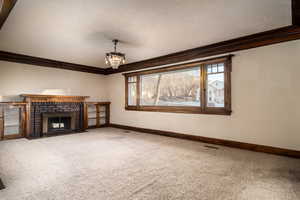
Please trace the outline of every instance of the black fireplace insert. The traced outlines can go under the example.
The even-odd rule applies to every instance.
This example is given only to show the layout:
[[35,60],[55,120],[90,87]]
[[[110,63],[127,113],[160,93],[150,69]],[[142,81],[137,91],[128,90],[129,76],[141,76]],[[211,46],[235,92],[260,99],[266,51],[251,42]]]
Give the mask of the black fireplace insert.
[[71,117],[68,117],[63,116],[59,117],[48,117],[48,131],[49,133],[62,132],[71,131]]

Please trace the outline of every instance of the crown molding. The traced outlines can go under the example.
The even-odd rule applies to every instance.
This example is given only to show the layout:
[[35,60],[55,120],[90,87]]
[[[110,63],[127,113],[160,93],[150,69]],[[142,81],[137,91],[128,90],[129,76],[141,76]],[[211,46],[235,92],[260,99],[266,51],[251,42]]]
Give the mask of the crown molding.
[[213,44],[196,48],[183,51],[154,58],[133,63],[122,65],[117,69],[108,68],[105,72],[107,74],[111,74],[129,71],[141,70],[144,69],[159,66],[172,64],[186,61],[190,60],[197,59],[224,54],[231,53],[237,51],[245,50],[274,44],[284,42],[300,39],[300,26],[290,26],[284,27],[250,35]]
[[[245,50],[294,40],[300,39],[300,0],[291,0],[292,8],[292,25],[271,30],[242,37],[212,44],[196,48],[178,52],[154,58],[126,64],[122,65],[117,69],[108,68],[104,69],[102,68],[71,63],[54,60],[26,55],[2,51],[0,51],[0,60],[46,67],[70,70],[90,73],[107,75],[116,73],[140,70],[158,66],[174,64],[176,63],[213,56],[230,53],[237,51]],[[3,10],[0,14],[0,30],[4,23],[17,1],[18,0],[4,0],[4,5]]]
[[54,60],[44,58],[36,57],[20,54],[12,53],[10,52],[0,51],[0,60],[5,61],[19,63],[32,65],[55,68],[68,70],[84,72],[96,74],[105,74],[105,69],[89,66],[71,63]]
[[230,53],[237,51],[245,50],[289,41],[300,39],[300,26],[295,26],[289,26],[268,31],[246,36],[213,44],[167,55],[146,60],[122,65],[118,69],[106,68],[106,69],[95,67],[53,60],[8,52],[0,51],[0,60],[4,61],[27,64],[39,66],[70,70],[98,74],[108,75],[116,73],[140,70],[158,66],[174,64],[176,63],[213,56]]

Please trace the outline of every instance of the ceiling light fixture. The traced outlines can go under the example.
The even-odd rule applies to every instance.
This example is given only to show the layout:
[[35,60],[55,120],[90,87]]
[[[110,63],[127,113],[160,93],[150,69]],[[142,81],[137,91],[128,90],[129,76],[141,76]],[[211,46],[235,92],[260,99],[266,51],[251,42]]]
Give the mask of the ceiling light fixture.
[[107,65],[111,66],[113,69],[117,69],[120,65],[125,63],[125,54],[118,52],[117,53],[116,47],[119,41],[120,40],[115,39],[112,41],[114,44],[114,52],[106,53],[106,55],[105,60]]

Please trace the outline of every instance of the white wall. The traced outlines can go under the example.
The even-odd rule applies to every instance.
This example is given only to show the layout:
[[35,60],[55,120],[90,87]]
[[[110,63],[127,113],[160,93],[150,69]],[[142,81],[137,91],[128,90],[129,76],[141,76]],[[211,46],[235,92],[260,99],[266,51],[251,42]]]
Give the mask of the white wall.
[[232,86],[232,108],[233,112],[231,116],[225,116],[198,114],[182,114],[153,112],[131,111],[125,111],[125,94],[124,77],[120,74],[111,75],[107,78],[109,95],[109,100],[112,102],[111,107],[111,122],[124,125],[163,130],[223,139],[266,145],[297,150],[300,150],[300,44],[300,40],[233,53],[236,55],[233,59]]
[[90,96],[89,101],[107,101],[107,91],[105,85],[105,79],[104,75],[100,75],[66,70],[42,67],[30,65],[0,61],[0,101],[14,100],[16,96],[23,93],[38,94],[49,94],[72,95]]
[[233,112],[231,116],[206,115],[202,114],[183,114],[133,111],[125,111],[125,92],[124,77],[120,74],[107,76],[49,68],[0,61],[0,102],[22,93],[39,93],[46,92],[55,94],[76,95],[84,95],[91,96],[90,100],[111,101],[111,122],[117,124],[170,131],[238,141],[272,146],[300,150],[300,63],[299,59],[300,53],[300,40],[243,51],[236,52],[233,61],[232,84],[232,100]]

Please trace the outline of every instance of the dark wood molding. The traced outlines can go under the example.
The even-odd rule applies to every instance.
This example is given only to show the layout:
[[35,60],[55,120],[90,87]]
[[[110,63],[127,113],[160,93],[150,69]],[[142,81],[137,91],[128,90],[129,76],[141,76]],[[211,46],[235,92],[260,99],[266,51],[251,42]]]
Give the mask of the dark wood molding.
[[37,57],[30,56],[21,54],[11,53],[10,52],[0,51],[0,60],[5,61],[19,63],[33,65],[47,67],[62,69],[69,70],[84,72],[98,74],[105,74],[105,69],[101,68],[77,64],[53,60]]
[[158,130],[150,129],[135,127],[116,124],[110,124],[110,127],[140,132],[171,137],[189,140],[202,142],[211,144],[220,145],[236,148],[254,151],[256,152],[260,152],[278,155],[291,157],[296,158],[300,158],[300,151],[293,150],[280,148],[276,147],[267,146],[263,145],[253,144],[222,139],[212,138],[200,136],[190,135],[179,133],[167,131]]
[[231,60],[234,55],[232,54],[228,54],[230,55],[223,56],[207,59],[202,60],[193,62],[190,62],[182,64],[177,64],[165,67],[163,67],[152,69],[144,70],[135,72],[123,73],[123,75],[129,77],[127,76],[145,75],[151,74],[154,73],[168,72],[169,71],[185,69],[197,66],[197,65],[210,64],[221,62],[224,62],[228,60]]
[[[194,62],[165,67],[148,70],[145,70],[131,73],[127,73],[123,74],[125,79],[125,109],[128,110],[138,111],[159,112],[179,113],[198,114],[206,114],[227,115],[231,115],[232,112],[231,107],[231,65],[233,54],[225,56]],[[200,73],[199,85],[200,89],[199,95],[199,99],[201,99],[201,106],[174,106],[142,105],[140,103],[140,89],[141,85],[140,81],[143,75],[148,75],[160,73],[172,72],[185,69],[194,68],[196,67],[199,69]],[[222,62],[224,65],[224,73],[225,80],[224,85],[224,99],[225,103],[224,107],[211,107],[207,106],[207,95],[206,91],[207,85],[207,75],[206,66],[209,64],[217,64]],[[128,105],[128,90],[129,84],[135,84],[137,93],[136,96],[136,105]],[[128,82],[129,77],[136,77],[136,82]]]
[[107,75],[111,74],[145,69],[158,66],[167,65],[183,62],[195,59],[199,59],[207,57],[220,55],[248,49],[254,48],[300,39],[300,26],[295,26],[293,25],[268,31],[246,36],[209,45],[162,56],[137,62],[121,65],[118,69],[106,68],[106,69],[95,67],[71,63],[31,56],[2,51],[0,51],[0,60],[11,62],[27,64],[62,69],[99,74],[103,74]]
[[4,24],[10,13],[14,7],[17,1],[18,0],[4,0],[3,2],[3,6],[1,11],[0,9],[0,31],[1,29]]
[[110,68],[105,69],[101,68],[65,62],[43,58],[30,56],[26,55],[0,51],[0,60],[11,62],[27,64],[62,69],[84,72],[98,74],[103,74],[107,75],[117,73],[131,71],[140,70],[163,65],[167,65],[182,62],[184,62],[195,59],[199,59],[207,57],[230,53],[237,51],[260,47],[294,40],[300,39],[300,26],[289,26],[280,28],[239,38],[221,42],[197,48],[179,52],[138,62],[121,65],[118,69],[114,70]]
[[111,68],[106,69],[105,74],[111,74],[129,71],[141,70],[153,67],[172,64],[180,62],[184,62],[190,60],[197,59],[224,54],[231,53],[236,51],[245,50],[258,47],[284,42],[300,39],[300,27],[296,26],[288,26],[272,30],[250,35],[209,45],[196,48],[175,53],[146,60],[128,64],[122,65],[117,69],[115,71]]
[[[154,58],[122,65],[117,69],[107,68],[107,69],[71,63],[37,57],[1,51],[0,52],[0,60],[11,62],[21,63],[55,68],[99,74],[103,74],[107,75],[117,73],[131,71],[140,70],[158,66],[174,64],[175,63],[184,62],[190,60],[197,59],[229,53],[254,48],[300,39],[300,0],[291,0],[292,8],[292,25],[246,36],[212,44],[196,48],[178,52]],[[4,23],[17,1],[18,0],[4,0],[4,6],[3,10],[0,14],[0,30]]]
[[300,26],[300,0],[292,0],[292,24],[298,26]]

